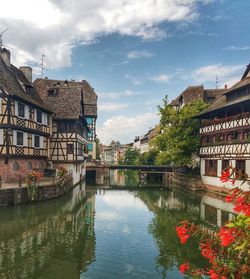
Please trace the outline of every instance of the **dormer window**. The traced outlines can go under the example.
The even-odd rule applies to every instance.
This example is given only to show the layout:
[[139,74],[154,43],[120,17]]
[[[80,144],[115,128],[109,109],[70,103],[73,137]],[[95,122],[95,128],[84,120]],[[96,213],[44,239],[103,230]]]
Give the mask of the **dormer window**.
[[25,116],[25,105],[21,103],[18,103],[18,116],[24,118]]
[[30,85],[25,85],[25,89],[26,93],[30,94],[33,93],[33,87]]
[[48,92],[48,97],[52,97],[56,95],[57,94],[57,90],[55,89],[49,89]]

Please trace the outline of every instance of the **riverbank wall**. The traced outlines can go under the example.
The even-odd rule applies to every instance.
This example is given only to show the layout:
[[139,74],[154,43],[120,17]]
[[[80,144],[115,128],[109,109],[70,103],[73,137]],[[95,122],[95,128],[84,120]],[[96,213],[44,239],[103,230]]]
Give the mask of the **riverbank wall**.
[[[59,197],[63,195],[76,186],[73,182],[73,178],[74,177],[70,176],[66,178],[63,184],[54,184],[43,186],[38,186],[36,190],[36,194],[33,200],[31,198],[29,194],[27,186],[23,187],[5,188],[0,189],[0,207],[6,206],[10,206],[24,204],[32,202],[36,202],[41,201],[53,199]],[[85,180],[84,176],[81,181]]]
[[169,184],[173,184],[172,183],[180,185],[186,188],[198,191],[206,190],[202,182],[201,177],[200,175],[194,175],[188,174],[176,173],[170,172],[172,173],[167,173],[167,179]]

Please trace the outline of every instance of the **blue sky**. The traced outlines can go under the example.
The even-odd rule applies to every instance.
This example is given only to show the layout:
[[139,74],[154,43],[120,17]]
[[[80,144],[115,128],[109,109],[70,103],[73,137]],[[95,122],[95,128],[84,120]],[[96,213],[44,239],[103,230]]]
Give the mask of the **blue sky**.
[[94,0],[90,1],[80,0],[26,0],[20,1],[16,0],[0,1],[0,31],[9,28],[3,38],[6,46],[11,48],[13,63],[19,66],[28,64],[34,67],[35,78],[40,76],[40,55],[45,54],[46,77],[58,79],[72,79],[79,80],[86,79],[94,88],[98,96],[98,116],[97,133],[103,143],[109,143],[112,139],[119,140],[123,143],[132,141],[135,136],[141,135],[158,123],[157,105],[161,104],[162,98],[167,94],[170,100],[174,98],[190,85],[203,85],[207,88],[214,88],[217,74],[219,87],[230,86],[240,78],[250,60],[250,30],[249,23],[250,1],[244,0],[235,1],[191,0],[143,0]]

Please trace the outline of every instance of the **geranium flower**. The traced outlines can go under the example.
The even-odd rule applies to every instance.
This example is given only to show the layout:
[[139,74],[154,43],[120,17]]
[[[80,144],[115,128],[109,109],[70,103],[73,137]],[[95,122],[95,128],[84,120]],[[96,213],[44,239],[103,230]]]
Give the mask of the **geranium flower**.
[[186,233],[188,233],[188,229],[187,229],[186,225],[182,225],[184,226],[177,226],[176,229],[177,234],[181,242],[181,244],[185,244],[187,240],[190,236],[190,235]]
[[184,273],[190,268],[189,263],[183,263],[185,264],[181,264],[180,267],[180,272],[183,273]]
[[238,230],[235,228],[222,227],[219,232],[218,235],[221,241],[221,245],[225,247],[231,245],[229,244],[233,243],[238,234]]
[[210,275],[210,279],[218,279],[219,277],[217,273],[213,270],[209,270],[208,273]]
[[230,170],[228,169],[226,169],[222,171],[222,176],[221,174],[220,180],[222,183],[227,182],[229,181],[230,175]]

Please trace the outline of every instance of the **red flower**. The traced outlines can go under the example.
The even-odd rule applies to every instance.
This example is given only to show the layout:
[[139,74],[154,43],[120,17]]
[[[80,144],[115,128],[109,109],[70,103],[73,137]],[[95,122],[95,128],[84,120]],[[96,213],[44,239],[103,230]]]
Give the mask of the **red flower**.
[[213,250],[212,251],[211,247],[209,243],[202,244],[204,243],[200,243],[200,247],[202,251],[201,252],[202,256],[209,259],[209,260],[213,260],[215,258],[215,254]]
[[224,276],[221,276],[221,279],[228,279]]
[[185,224],[182,226],[177,226],[176,229],[177,234],[181,242],[181,244],[185,244],[187,240],[190,236],[191,235],[187,234],[188,230],[186,225]]
[[222,227],[220,230],[218,235],[221,241],[221,245],[225,247],[230,245],[234,241],[238,234],[238,230],[235,228]]
[[227,182],[229,181],[230,173],[229,169],[226,169],[222,171],[222,176],[221,174],[220,180],[222,183]]
[[219,278],[218,274],[215,274],[217,273],[213,270],[209,270],[208,273],[210,275],[210,279],[218,279]]
[[225,199],[226,202],[232,202],[233,198],[233,196],[229,195],[227,195]]
[[180,267],[180,272],[183,273],[184,273],[190,268],[189,263],[183,263],[185,264],[181,264]]

